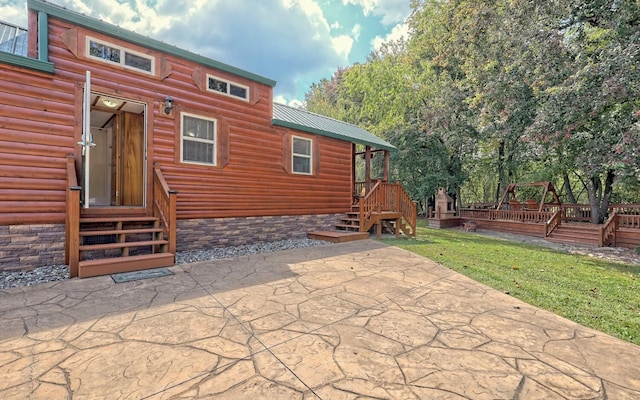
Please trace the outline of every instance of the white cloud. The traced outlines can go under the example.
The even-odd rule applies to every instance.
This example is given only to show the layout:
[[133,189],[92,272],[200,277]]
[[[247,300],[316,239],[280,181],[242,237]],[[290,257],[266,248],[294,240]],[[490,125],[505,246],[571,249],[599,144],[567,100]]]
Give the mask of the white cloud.
[[18,4],[13,5],[10,3],[7,5],[0,1],[0,20],[25,28],[27,27],[27,17],[26,0],[17,2]]
[[337,21],[333,23],[330,26],[332,30],[335,30],[340,28],[341,26],[339,22]]
[[360,24],[355,24],[351,31],[351,32],[353,36],[354,40],[358,41],[361,33],[362,27]]
[[374,15],[381,18],[381,22],[386,25],[397,24],[395,23],[404,22],[411,12],[410,3],[408,0],[342,0],[343,4],[350,4],[362,7],[364,16]]
[[333,47],[338,54],[344,58],[347,59],[354,43],[354,39],[346,35],[342,35],[337,37],[332,38]]
[[279,96],[274,96],[273,102],[286,105],[296,108],[301,108],[304,104],[303,102],[297,99],[287,100],[285,96],[281,95],[277,95]]
[[395,26],[390,33],[385,36],[384,38],[380,36],[376,36],[372,41],[372,45],[375,51],[379,51],[383,44],[388,42],[397,41],[401,39],[409,39],[409,28],[408,24],[403,23]]

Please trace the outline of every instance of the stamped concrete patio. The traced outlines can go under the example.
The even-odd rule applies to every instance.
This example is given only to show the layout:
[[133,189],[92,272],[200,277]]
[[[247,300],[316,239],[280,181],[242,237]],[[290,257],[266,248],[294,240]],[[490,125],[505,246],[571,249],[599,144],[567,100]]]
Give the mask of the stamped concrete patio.
[[357,399],[640,399],[640,348],[542,311],[473,281],[420,256],[372,241],[360,241],[172,267],[173,276],[116,284],[109,276],[0,291],[0,399]]

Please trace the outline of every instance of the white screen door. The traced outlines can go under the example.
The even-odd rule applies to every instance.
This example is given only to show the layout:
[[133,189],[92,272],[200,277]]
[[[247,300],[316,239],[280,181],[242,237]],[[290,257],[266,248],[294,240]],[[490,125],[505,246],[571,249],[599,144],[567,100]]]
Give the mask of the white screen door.
[[90,128],[91,104],[91,94],[90,71],[86,71],[86,77],[83,96],[83,113],[82,136],[82,141],[77,143],[82,146],[83,169],[82,174],[82,186],[83,190],[82,195],[84,208],[89,208],[90,190],[89,180],[90,174],[90,152],[91,147],[96,145],[93,142]]

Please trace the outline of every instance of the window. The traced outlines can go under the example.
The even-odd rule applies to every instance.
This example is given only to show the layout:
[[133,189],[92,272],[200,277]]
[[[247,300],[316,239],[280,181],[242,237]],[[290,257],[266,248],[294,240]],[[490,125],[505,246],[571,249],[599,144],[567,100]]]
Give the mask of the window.
[[309,139],[292,136],[292,173],[312,175],[312,141]]
[[191,114],[181,113],[181,161],[189,163],[211,165],[216,166],[216,144],[217,120],[206,118]]
[[220,78],[211,75],[207,75],[207,90],[214,92],[221,93],[228,96],[238,98],[247,101],[249,100],[249,87],[242,85]]
[[91,58],[97,59],[122,66],[126,68],[133,69],[150,74],[154,74],[155,58],[139,53],[133,51],[120,46],[100,41],[87,37],[87,55]]

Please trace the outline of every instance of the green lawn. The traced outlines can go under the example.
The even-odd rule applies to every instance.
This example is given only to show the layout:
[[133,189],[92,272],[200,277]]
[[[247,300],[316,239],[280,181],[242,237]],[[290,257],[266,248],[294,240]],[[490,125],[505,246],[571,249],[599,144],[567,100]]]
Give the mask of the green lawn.
[[640,266],[605,261],[581,255],[568,254],[543,247],[523,244],[456,230],[428,229],[422,220],[418,225],[417,239],[386,239],[382,242],[402,248],[436,261],[451,269],[533,305],[553,312],[581,324],[612,335],[640,346]]

